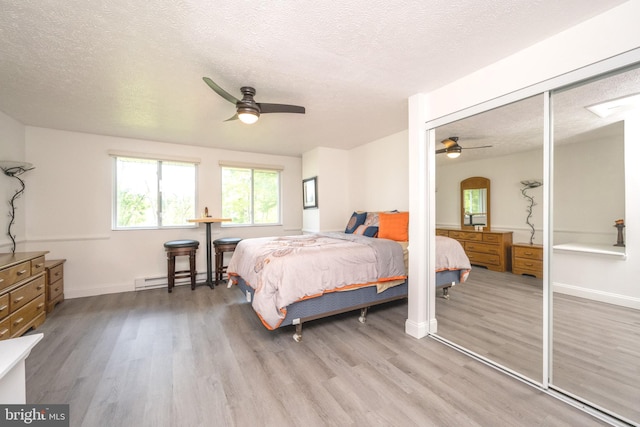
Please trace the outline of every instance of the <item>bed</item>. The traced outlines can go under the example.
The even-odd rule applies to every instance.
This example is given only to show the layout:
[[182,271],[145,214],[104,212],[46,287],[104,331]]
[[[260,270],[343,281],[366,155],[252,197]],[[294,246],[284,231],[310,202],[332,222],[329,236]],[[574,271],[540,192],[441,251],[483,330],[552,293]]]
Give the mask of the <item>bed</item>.
[[[406,298],[408,293],[407,273],[408,243],[348,233],[316,233],[318,234],[250,239],[244,239],[238,244],[227,269],[230,278],[229,287],[234,285],[242,290],[265,327],[270,330],[295,324],[294,340],[300,341],[302,337],[302,324],[309,321],[349,311],[360,310],[360,322],[365,323],[368,307]],[[471,267],[464,251],[458,242],[447,237],[437,236],[436,276],[437,286],[442,288],[444,297],[448,297],[450,287],[466,280]]]

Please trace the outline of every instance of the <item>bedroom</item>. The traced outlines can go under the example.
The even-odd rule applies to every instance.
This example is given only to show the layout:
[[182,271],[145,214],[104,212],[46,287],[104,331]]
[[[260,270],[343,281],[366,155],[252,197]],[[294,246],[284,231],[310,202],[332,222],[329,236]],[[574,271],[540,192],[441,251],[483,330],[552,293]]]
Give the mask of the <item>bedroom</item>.
[[[31,249],[46,248],[56,254],[75,259],[75,265],[69,264],[69,289],[76,297],[113,291],[131,290],[132,278],[156,274],[164,269],[164,259],[155,255],[162,242],[184,234],[168,231],[159,236],[150,236],[150,232],[141,232],[135,237],[117,235],[108,238],[109,230],[109,199],[95,190],[101,188],[107,193],[110,179],[104,162],[94,161],[97,152],[116,145],[126,146],[128,150],[153,151],[164,149],[176,153],[186,150],[208,160],[213,166],[223,156],[246,157],[245,153],[187,148],[139,140],[65,132],[33,127],[22,128],[14,119],[3,117],[3,132],[10,135],[14,145],[8,147],[8,154],[22,156],[38,165],[27,182],[28,194],[25,198],[24,220],[17,230],[19,235],[27,235]],[[398,171],[407,170],[406,160],[410,153],[406,143],[411,128],[353,149],[317,148],[307,152],[300,158],[291,159],[252,153],[252,160],[258,163],[277,162],[293,172],[291,179],[286,178],[285,190],[294,203],[283,212],[286,223],[283,229],[258,231],[265,234],[288,233],[306,229],[337,229],[344,226],[345,219],[353,209],[394,208],[413,211],[410,198],[410,176],[401,173],[384,176],[378,173],[380,164]],[[332,178],[321,183],[321,209],[315,212],[304,212],[303,218],[298,214],[301,197],[300,181],[302,177],[318,175],[324,179],[330,173]],[[52,183],[57,188],[66,188],[74,182],[77,187],[83,203],[70,191],[61,191],[58,198],[49,188],[45,188],[34,178],[46,172],[55,176]],[[112,268],[122,260],[141,253],[147,258],[145,271]],[[627,41],[621,41],[608,51],[592,52],[588,59],[576,59],[577,63],[597,60],[633,45],[633,36],[627,35]],[[200,200],[214,207],[218,197],[216,185],[212,185],[212,193],[203,193]],[[212,169],[202,180],[215,182],[216,172]],[[376,188],[375,192],[363,191],[363,181]],[[68,215],[65,211],[69,205],[81,215]],[[190,230],[193,237],[201,237],[202,230]],[[89,215],[82,215],[81,210],[88,207]],[[462,105],[452,106],[450,110],[461,109]],[[91,271],[91,281],[87,280],[87,270]],[[324,195],[328,193],[335,196],[328,200]],[[466,98],[467,102],[472,103],[478,99]],[[68,153],[76,153],[80,156],[71,157]],[[200,251],[200,265],[204,262]],[[531,76],[532,81],[541,76]],[[336,171],[336,164],[343,166]]]

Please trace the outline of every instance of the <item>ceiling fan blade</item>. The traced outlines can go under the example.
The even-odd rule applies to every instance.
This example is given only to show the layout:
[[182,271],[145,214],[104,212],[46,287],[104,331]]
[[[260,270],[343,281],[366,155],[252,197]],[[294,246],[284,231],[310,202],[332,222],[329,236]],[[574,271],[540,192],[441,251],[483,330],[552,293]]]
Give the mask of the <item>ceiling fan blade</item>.
[[445,148],[443,149],[439,149],[435,151],[435,154],[439,154],[446,153],[447,151],[447,149]]
[[449,148],[453,146],[458,145],[458,137],[450,137],[440,142],[443,144],[444,144],[445,148]]
[[226,121],[224,122],[231,121],[239,119],[237,112],[236,114],[228,119],[224,120]]
[[208,86],[218,94],[230,102],[234,104],[240,102],[239,100],[232,95],[227,92],[219,86],[209,78],[207,77],[203,77],[203,79]]
[[261,113],[294,113],[305,114],[305,107],[292,105],[281,104],[261,103],[257,103]]
[[473,149],[490,148],[494,146],[490,145],[484,145],[486,146],[470,147],[465,147],[463,148],[464,150]]

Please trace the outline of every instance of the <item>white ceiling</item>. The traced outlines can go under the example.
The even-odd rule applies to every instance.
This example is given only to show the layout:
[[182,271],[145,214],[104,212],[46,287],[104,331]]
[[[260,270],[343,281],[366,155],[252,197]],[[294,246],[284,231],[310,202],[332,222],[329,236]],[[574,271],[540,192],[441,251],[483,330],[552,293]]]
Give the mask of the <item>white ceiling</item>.
[[[620,0],[483,0],[422,0],[280,1],[276,2],[179,0],[132,1],[128,0],[0,0],[0,110],[26,125],[246,151],[298,156],[317,146],[349,149],[407,128],[407,97],[416,93],[430,91],[624,2]],[[235,113],[234,106],[216,94],[201,79],[206,75],[239,99],[241,86],[255,86],[257,102],[305,105],[307,114],[267,114],[253,125],[224,121]]]

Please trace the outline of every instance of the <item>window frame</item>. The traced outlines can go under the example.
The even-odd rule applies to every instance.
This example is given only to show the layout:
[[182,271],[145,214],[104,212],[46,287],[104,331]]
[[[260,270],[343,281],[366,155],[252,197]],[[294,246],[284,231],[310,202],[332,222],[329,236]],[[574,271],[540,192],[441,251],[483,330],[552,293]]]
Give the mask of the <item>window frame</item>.
[[[223,175],[225,169],[239,169],[250,170],[251,174],[250,202],[249,211],[251,223],[236,223],[233,218],[231,222],[221,223],[221,227],[225,228],[234,227],[269,227],[282,225],[283,199],[282,185],[283,183],[283,168],[279,166],[246,164],[226,162],[220,162],[220,200],[221,206],[224,206],[224,184]],[[256,171],[265,171],[277,173],[278,179],[278,185],[277,194],[278,200],[277,213],[278,217],[276,222],[270,223],[255,223],[255,213],[254,209],[255,205],[255,182],[254,177]]]
[[[112,205],[111,228],[114,231],[153,230],[187,228],[194,228],[198,225],[194,223],[188,223],[176,225],[162,225],[163,210],[162,173],[162,163],[179,163],[192,166],[194,174],[194,192],[193,197],[194,203],[192,217],[197,218],[198,194],[199,159],[173,158],[162,156],[113,152],[109,152],[112,159],[112,192],[111,201]],[[155,214],[158,225],[148,226],[118,226],[118,163],[119,159],[129,159],[155,162],[156,167],[157,187],[157,208]]]

